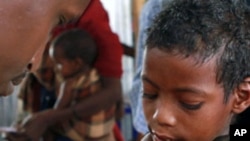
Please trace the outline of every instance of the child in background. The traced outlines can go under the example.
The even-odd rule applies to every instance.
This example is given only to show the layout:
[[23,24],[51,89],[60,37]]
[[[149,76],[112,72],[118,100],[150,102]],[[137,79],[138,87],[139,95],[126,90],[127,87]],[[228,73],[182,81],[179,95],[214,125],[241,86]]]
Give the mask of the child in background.
[[[86,32],[80,29],[70,29],[72,30],[65,31],[54,40],[51,45],[51,54],[57,66],[58,71],[65,80],[61,85],[59,92],[59,96],[55,106],[56,109],[61,109],[69,107],[81,102],[84,102],[85,98],[89,97],[102,89],[102,84],[101,79],[93,65],[97,56],[97,49],[93,40]],[[73,140],[82,141],[89,141],[93,140],[98,141],[113,141],[114,137],[112,131],[115,121],[114,117],[115,115],[115,106],[113,106],[107,110],[103,110],[95,114],[90,117],[82,119],[81,117],[81,113],[77,113],[74,111],[75,117],[67,121],[61,122],[58,126],[63,129],[60,133]]]
[[150,28],[146,44],[145,61],[144,67],[142,72],[143,94],[143,106],[150,133],[142,141],[229,141],[229,127],[235,117],[249,107],[250,103],[250,10],[245,1],[229,0],[208,0],[202,1],[198,0],[175,0],[168,8],[159,14],[155,21],[154,25]]
[[41,63],[38,69],[33,73],[29,73],[25,79],[21,86],[21,89],[19,93],[19,98],[21,102],[23,105],[22,109],[24,114],[23,117],[24,116],[28,114],[33,114],[54,107],[54,104],[56,100],[56,91],[55,93],[56,87],[56,77],[54,69],[54,64],[48,53],[49,46],[47,46],[43,54]]
[[[21,111],[19,113],[17,121],[14,124],[18,129],[25,120],[25,118],[31,115],[35,114],[39,112],[53,108],[56,101],[57,96],[56,95],[56,90],[58,86],[58,83],[56,78],[56,74],[54,70],[54,64],[52,59],[50,58],[48,50],[49,48],[48,43],[43,54],[41,63],[40,64],[38,69],[33,73],[29,73],[22,84],[21,87],[19,94],[19,98],[20,102],[22,105]],[[48,131],[44,133],[42,138],[46,141],[51,137],[53,133],[48,130]]]

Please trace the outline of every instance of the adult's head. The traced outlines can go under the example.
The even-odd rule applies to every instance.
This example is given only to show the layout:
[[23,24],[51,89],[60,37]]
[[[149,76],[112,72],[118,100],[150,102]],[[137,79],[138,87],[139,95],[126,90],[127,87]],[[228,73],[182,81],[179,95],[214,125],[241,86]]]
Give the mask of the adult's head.
[[63,23],[76,19],[81,16],[82,13],[87,6],[90,0],[35,0],[37,1],[29,0],[13,0],[9,1],[5,0],[0,2],[0,28],[1,26],[0,35],[0,95],[5,95],[10,93],[12,88],[13,83],[18,84],[20,80],[19,79],[26,70],[26,67],[34,56],[39,61],[42,53],[49,38],[51,30],[56,26]]

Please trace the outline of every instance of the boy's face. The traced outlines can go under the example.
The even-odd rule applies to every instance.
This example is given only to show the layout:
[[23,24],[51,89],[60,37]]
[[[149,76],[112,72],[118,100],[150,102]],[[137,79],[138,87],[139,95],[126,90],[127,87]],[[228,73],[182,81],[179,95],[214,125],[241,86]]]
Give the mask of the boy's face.
[[172,139],[170,140],[187,141],[211,141],[216,137],[223,133],[229,124],[232,114],[233,96],[230,96],[228,102],[224,102],[224,90],[222,86],[216,82],[216,72],[215,74],[216,64],[215,57],[203,64],[195,64],[196,62],[192,57],[186,58],[179,56],[170,55],[156,48],[146,50],[145,58],[145,62],[142,74],[143,88],[143,104],[145,116],[153,135],[154,141]]
[[[20,79],[14,79],[26,71],[27,64],[31,61],[32,57],[39,58],[42,53],[50,34],[51,30],[58,24],[60,19],[63,17],[68,20],[71,20],[80,16],[88,4],[90,0],[25,0],[2,0],[0,3],[0,28],[1,26],[0,35],[0,95],[6,95],[10,93],[13,86],[13,83],[18,84]],[[35,59],[39,62],[40,59]]]
[[72,76],[77,72],[80,70],[78,70],[79,66],[76,64],[75,60],[70,60],[65,57],[64,54],[63,50],[58,48],[58,47],[56,48],[52,50],[51,49],[53,57],[55,64],[56,62],[56,68],[58,72],[59,70],[60,75],[65,79],[66,79]]

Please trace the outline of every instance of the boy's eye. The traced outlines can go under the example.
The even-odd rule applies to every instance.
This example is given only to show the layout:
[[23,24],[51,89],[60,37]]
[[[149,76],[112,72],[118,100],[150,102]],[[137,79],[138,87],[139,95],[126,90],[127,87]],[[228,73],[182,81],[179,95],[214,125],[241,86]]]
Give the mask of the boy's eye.
[[184,102],[180,102],[181,106],[189,110],[196,110],[200,109],[203,104],[203,102],[200,102],[196,104],[189,104]]
[[157,94],[153,94],[143,93],[143,97],[144,99],[148,99],[152,100],[156,99],[158,95]]

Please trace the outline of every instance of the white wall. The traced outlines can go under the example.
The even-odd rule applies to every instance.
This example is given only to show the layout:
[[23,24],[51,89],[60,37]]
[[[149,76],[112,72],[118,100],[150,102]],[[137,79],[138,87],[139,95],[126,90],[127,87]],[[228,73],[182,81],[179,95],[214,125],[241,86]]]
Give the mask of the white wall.
[[[102,3],[109,15],[110,25],[113,31],[114,32],[118,34],[120,41],[121,42],[127,44],[125,45],[133,46],[133,38],[132,19],[132,5],[131,0],[101,0]],[[124,98],[125,102],[129,103],[129,100],[127,95],[131,89],[132,87],[133,72],[134,62],[133,58],[126,56],[124,56],[122,62],[123,60],[123,74],[122,78],[123,90]]]

